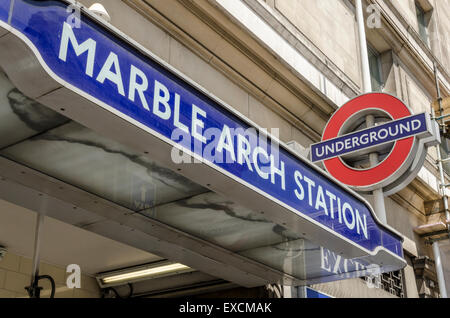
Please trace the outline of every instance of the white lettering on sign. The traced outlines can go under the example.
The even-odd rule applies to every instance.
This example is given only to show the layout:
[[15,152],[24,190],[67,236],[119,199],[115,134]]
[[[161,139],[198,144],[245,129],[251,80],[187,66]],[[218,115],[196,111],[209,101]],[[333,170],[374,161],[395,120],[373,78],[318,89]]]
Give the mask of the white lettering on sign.
[[95,59],[96,47],[96,42],[92,39],[88,39],[79,45],[70,25],[64,21],[59,54],[59,58],[65,62],[67,58],[67,53],[70,41],[77,57],[87,51],[87,58],[86,69],[85,74],[93,78],[94,63]]
[[[146,99],[144,93],[148,88],[148,80],[145,74],[138,68],[131,64],[130,73],[130,81],[128,98],[133,102],[135,101],[135,93],[137,92],[139,96],[142,105],[146,110],[150,110]],[[138,83],[138,78],[140,79],[140,83]]]
[[[129,83],[125,87],[120,60],[117,54],[110,51],[105,61],[100,63],[101,67],[95,79],[100,83],[104,84],[106,80],[114,84],[119,94],[134,103],[136,102],[136,95],[141,106],[152,114],[163,120],[171,120],[176,128],[204,144],[208,141],[204,133],[205,121],[207,114],[202,108],[194,104],[190,105],[191,109],[190,125],[185,124],[180,117],[182,104],[180,94],[172,92],[162,83],[155,79],[150,81],[146,74],[137,66],[131,64],[129,72]],[[227,162],[237,162],[242,165],[245,163],[250,171],[256,171],[257,175],[265,180],[269,180],[273,184],[279,183],[282,189],[286,190],[285,163],[279,160],[277,156],[268,153],[264,147],[256,147],[252,149],[249,141],[244,135],[231,133],[230,127],[225,124],[220,132],[219,141],[214,149],[219,153],[226,153]],[[97,42],[90,38],[82,42],[77,40],[72,28],[68,23],[64,23],[62,33],[59,54],[59,59],[66,63],[70,44],[77,58],[86,53],[86,66],[85,73],[90,77],[94,77],[94,65],[98,65],[96,58]],[[153,101],[149,92],[150,88],[153,93]],[[127,86],[128,93],[124,92]],[[151,102],[151,109],[148,102]]]
[[[125,93],[122,78],[118,57],[114,52],[110,52],[107,59],[101,69],[96,80],[103,84],[106,79],[107,79],[117,85],[118,93],[123,96],[125,96]],[[111,70],[112,66],[114,69],[114,71]]]
[[341,140],[330,142],[324,141],[323,144],[313,147],[316,158],[330,158],[335,155],[339,155],[343,150],[345,153],[350,152],[357,147],[374,144],[377,144],[385,142],[394,141],[395,137],[409,136],[423,130],[422,123],[419,119],[413,119],[404,123],[399,122],[384,128],[374,131],[365,132],[357,135],[352,134],[346,137],[344,135]]
[[373,270],[370,269],[357,260],[344,258],[340,255],[323,247],[320,247],[320,268],[330,273],[338,275],[343,276],[343,278],[348,278],[356,276],[364,276],[371,273]]
[[348,202],[344,202],[334,194],[328,190],[324,190],[320,185],[316,186],[316,183],[312,180],[298,171],[295,171],[294,176],[297,187],[294,192],[298,200],[302,201],[307,199],[309,205],[314,209],[316,213],[322,213],[326,216],[334,219],[337,213],[339,223],[343,224],[350,230],[354,230],[356,227],[356,233],[361,234],[368,240],[368,232],[367,215],[361,215],[358,209],[352,207]]
[[[59,55],[60,60],[67,62],[70,46],[75,56],[85,62],[85,74],[99,83],[113,87],[119,98],[124,98],[144,110],[146,114],[159,121],[166,121],[173,125],[171,138],[184,148],[201,154],[203,158],[213,158],[212,162],[218,163],[221,156],[226,158],[225,163],[236,163],[247,168],[248,172],[254,174],[263,181],[277,186],[285,192],[287,185],[294,185],[292,197],[311,207],[310,211],[313,218],[324,216],[369,240],[367,215],[359,212],[358,208],[347,202],[343,194],[327,188],[326,184],[315,176],[302,171],[292,171],[294,180],[287,180],[285,162],[279,158],[279,153],[272,148],[276,142],[263,140],[268,134],[248,131],[255,128],[244,129],[223,124],[220,128],[212,127],[206,129],[209,117],[200,101],[196,104],[183,102],[181,92],[177,93],[174,85],[162,83],[162,79],[151,78],[138,66],[131,64],[127,71],[124,61],[114,52],[105,52],[101,61],[96,60],[99,51],[97,42],[90,38],[81,41],[77,39],[70,25],[63,23]],[[418,128],[422,123],[413,121],[397,127],[398,132],[391,130],[371,133],[359,138],[348,139],[335,144],[324,146],[319,154],[337,151],[358,145],[371,142],[378,138],[383,138],[387,133],[392,134]],[[181,147],[171,153],[176,156],[176,162],[185,162],[186,158],[180,155]],[[121,76],[129,73],[129,77]],[[207,157],[204,153],[211,153]]]

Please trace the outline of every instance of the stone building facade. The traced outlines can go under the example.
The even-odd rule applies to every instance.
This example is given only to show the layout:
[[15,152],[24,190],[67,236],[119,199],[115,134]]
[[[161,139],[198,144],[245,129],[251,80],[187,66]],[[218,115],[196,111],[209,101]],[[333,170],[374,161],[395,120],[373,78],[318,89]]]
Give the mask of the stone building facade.
[[[279,139],[287,144],[295,142],[303,149],[320,140],[322,132],[330,116],[344,103],[362,92],[362,75],[354,0],[126,0],[108,1],[81,0],[81,4],[88,8],[95,3],[102,3],[109,15],[113,26],[260,126],[279,129]],[[363,0],[367,20],[366,29],[373,89],[391,94],[401,99],[415,112],[431,112],[431,103],[437,99],[433,64],[437,66],[442,96],[450,96],[450,0]],[[434,230],[445,230],[445,215],[442,210],[436,148],[430,148],[424,166],[414,181],[401,191],[385,199],[388,224],[404,236],[403,247],[407,266],[401,271],[374,278],[374,286],[362,277],[309,286],[332,297],[439,297],[431,247],[426,225],[438,224]],[[213,288],[199,287],[200,282],[221,280],[210,273],[200,273],[190,283],[193,288],[180,292],[172,292],[177,284],[171,282],[154,295],[176,295],[301,297],[301,287],[270,285],[247,290],[223,280]],[[31,258],[31,235],[28,241],[30,248],[12,247],[0,264],[0,296],[19,297],[25,294],[19,290],[29,271],[23,269]],[[101,266],[93,266],[85,278],[88,287],[82,292],[72,292],[65,289],[62,268],[74,260],[58,257],[49,252],[43,261],[54,264],[54,268],[49,265],[43,268],[58,272],[62,296],[96,297],[100,295],[100,291],[92,286],[92,277]],[[115,259],[102,268],[108,270],[145,261],[152,258],[142,252],[127,252],[125,246],[119,246],[133,257],[127,264],[121,264],[119,255],[105,253]],[[5,245],[9,239],[0,233],[0,245]],[[446,169],[445,179],[449,182],[450,169]],[[5,201],[3,209],[13,209]],[[366,194],[367,201],[372,202],[371,196]],[[113,244],[106,241],[98,246]]]

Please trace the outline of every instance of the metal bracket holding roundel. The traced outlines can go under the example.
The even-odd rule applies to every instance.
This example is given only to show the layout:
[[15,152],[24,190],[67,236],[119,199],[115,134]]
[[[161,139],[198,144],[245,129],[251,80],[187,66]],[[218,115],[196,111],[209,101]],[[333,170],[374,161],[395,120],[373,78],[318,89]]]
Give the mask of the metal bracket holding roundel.
[[[436,122],[431,119],[428,113],[413,114],[411,110],[399,99],[391,95],[383,93],[370,93],[356,97],[345,104],[335,112],[326,125],[321,142],[311,145],[311,160],[315,162],[322,161],[326,170],[335,178],[359,192],[369,192],[381,187],[385,195],[390,195],[400,190],[413,180],[423,165],[426,155],[427,148],[440,143],[439,127]],[[373,167],[368,166],[369,154],[374,152],[379,154],[380,162]],[[369,128],[365,127],[365,117],[372,114],[376,121],[375,126]]]

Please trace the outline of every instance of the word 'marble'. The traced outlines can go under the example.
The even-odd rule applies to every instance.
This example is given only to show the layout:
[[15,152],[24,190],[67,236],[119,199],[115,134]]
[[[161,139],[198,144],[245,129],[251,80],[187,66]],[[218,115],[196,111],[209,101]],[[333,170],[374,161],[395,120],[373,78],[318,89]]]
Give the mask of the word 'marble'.
[[[122,76],[119,56],[111,51],[103,63],[98,74],[94,74],[94,65],[98,65],[96,58],[97,42],[91,38],[79,43],[70,25],[64,22],[62,30],[58,59],[66,63],[70,44],[76,56],[82,55],[86,60],[85,77],[102,84],[107,80],[114,84],[117,89],[118,98],[125,98],[127,103],[131,103],[131,107],[141,107],[156,119],[161,120],[173,131],[178,130],[185,132],[201,143],[206,145],[207,139],[203,134],[210,124],[207,111],[201,107],[192,103],[188,105],[189,111],[182,111],[181,107],[187,107],[182,102],[179,94],[168,89],[169,85],[155,79],[149,80],[144,71],[132,64],[129,68],[129,77]],[[249,171],[257,174],[260,178],[280,187],[282,191],[292,191],[292,197],[310,206],[312,214],[319,214],[344,226],[353,232],[362,235],[365,239],[369,239],[367,219],[367,215],[363,215],[340,195],[331,189],[326,189],[308,177],[306,173],[291,169],[288,176],[284,161],[279,158],[277,153],[270,153],[263,147],[254,142],[250,142],[244,134],[238,134],[232,135],[231,130],[226,124],[221,124],[221,132],[215,150],[221,153],[226,152],[235,164],[245,167]],[[129,78],[128,86],[124,84],[123,78]],[[288,183],[293,189],[287,189]],[[185,115],[190,112],[190,116]]]
[[[204,126],[202,118],[206,118],[206,112],[194,104],[192,104],[192,111],[191,124],[189,127],[180,121],[180,95],[175,93],[173,114],[169,103],[170,93],[166,86],[154,79],[153,103],[151,111],[145,94],[149,88],[149,82],[147,77],[144,72],[134,65],[130,65],[130,72],[128,90],[128,94],[126,95],[118,56],[114,52],[110,52],[95,80],[103,84],[106,79],[117,85],[117,92],[134,103],[137,95],[142,107],[164,120],[168,120],[173,116],[173,125],[178,128],[189,133],[195,138],[204,143],[205,139],[199,132]],[[59,54],[59,59],[66,62],[69,43],[70,42],[77,56],[87,52],[87,60],[85,73],[90,77],[94,78],[94,68],[97,46],[97,42],[90,38],[79,45],[71,26],[64,21]]]

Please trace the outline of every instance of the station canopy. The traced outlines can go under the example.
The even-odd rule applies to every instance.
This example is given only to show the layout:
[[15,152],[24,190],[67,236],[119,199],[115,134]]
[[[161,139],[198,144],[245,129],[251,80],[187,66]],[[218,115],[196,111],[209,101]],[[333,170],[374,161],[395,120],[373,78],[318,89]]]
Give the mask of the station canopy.
[[[16,0],[14,10],[10,10],[8,0],[0,5],[0,64],[4,70],[0,73],[0,175],[5,178],[0,184],[0,197],[37,210],[42,209],[42,201],[25,196],[29,188],[43,194],[53,207],[64,202],[80,207],[85,213],[46,211],[50,216],[123,241],[184,263],[197,269],[217,275],[217,269],[244,269],[245,274],[258,279],[251,280],[227,274],[223,278],[248,286],[260,283],[277,282],[300,285],[363,276],[401,269],[404,265],[401,236],[394,230],[379,223],[370,206],[364,199],[328,176],[320,169],[267,134],[261,134],[259,127],[145,50],[87,12],[83,12],[80,28],[72,28],[65,22],[67,1],[32,1]],[[219,147],[234,160],[217,163],[204,155],[206,143],[202,141],[200,151],[176,143],[171,136],[174,126],[187,129],[192,137],[190,146],[208,138],[198,131],[214,127],[220,142],[214,144],[214,157]],[[92,226],[95,215],[145,232],[156,239],[150,243],[127,240],[126,234],[111,229]],[[242,135],[229,133],[230,128],[254,128],[255,142]],[[173,156],[182,151],[198,161],[174,163]],[[165,241],[183,249],[163,249],[156,243]],[[95,44],[99,55],[90,57],[89,45]],[[121,211],[120,219],[109,210]],[[120,81],[116,67],[123,69]],[[256,152],[256,161],[246,161]],[[239,151],[248,155],[237,159]],[[169,233],[178,233],[176,240]],[[132,223],[138,216],[139,224]]]

